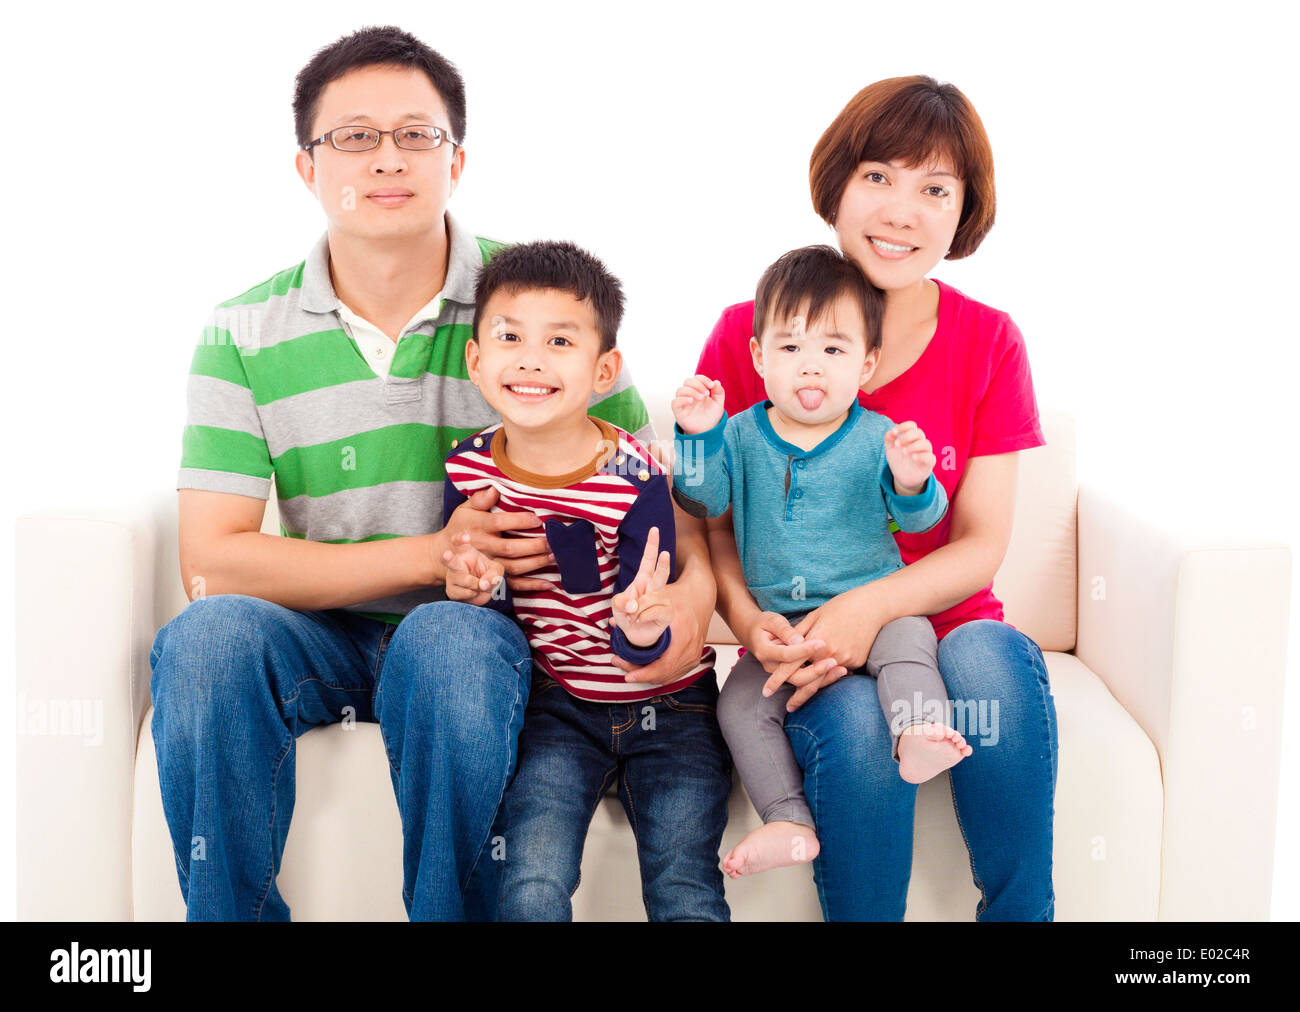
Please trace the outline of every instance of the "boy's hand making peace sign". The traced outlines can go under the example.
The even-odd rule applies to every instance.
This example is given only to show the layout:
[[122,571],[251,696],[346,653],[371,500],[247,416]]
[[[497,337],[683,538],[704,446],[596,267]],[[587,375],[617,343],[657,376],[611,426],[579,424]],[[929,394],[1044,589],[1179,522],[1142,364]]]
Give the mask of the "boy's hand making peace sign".
[[609,624],[621,628],[628,641],[639,648],[654,645],[671,622],[673,611],[671,602],[664,591],[670,577],[671,557],[668,551],[659,552],[659,528],[651,527],[638,571],[632,582],[611,600],[612,617]]

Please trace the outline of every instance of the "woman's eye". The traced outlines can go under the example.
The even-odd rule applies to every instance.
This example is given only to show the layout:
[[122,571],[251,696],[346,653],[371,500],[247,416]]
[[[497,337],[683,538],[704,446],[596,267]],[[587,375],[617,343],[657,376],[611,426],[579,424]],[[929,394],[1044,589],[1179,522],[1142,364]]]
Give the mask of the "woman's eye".
[[927,188],[926,192],[941,199],[948,196],[948,192],[944,187],[937,185],[933,185]]
[[875,182],[885,182],[886,180],[884,174],[878,171],[873,170],[866,172],[865,177],[868,181]]

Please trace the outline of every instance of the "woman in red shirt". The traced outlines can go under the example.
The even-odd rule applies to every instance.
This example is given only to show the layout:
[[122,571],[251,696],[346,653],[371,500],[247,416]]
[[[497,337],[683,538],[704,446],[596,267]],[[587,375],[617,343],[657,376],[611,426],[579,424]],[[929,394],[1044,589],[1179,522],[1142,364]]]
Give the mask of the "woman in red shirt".
[[[979,117],[959,89],[922,75],[878,81],[857,94],[822,135],[811,157],[810,177],[814,209],[837,233],[840,247],[886,295],[881,360],[859,403],[897,422],[914,420],[930,440],[951,506],[943,522],[926,534],[895,533],[905,568],[833,599],[792,628],[779,614],[761,612],[746,589],[728,514],[710,523],[710,545],[717,575],[719,609],[745,648],[797,687],[785,727],[804,774],[821,848],[813,869],[827,920],[902,919],[910,875],[915,787],[897,776],[888,725],[869,678],[843,676],[863,667],[879,629],[893,618],[928,614],[939,638],[939,667],[974,753],[950,771],[955,807],[982,898],[975,913],[980,920],[1052,920],[1055,905],[1051,877],[1053,801],[1057,766],[1056,715],[1042,652],[1032,640],[1008,624],[991,586],[1011,535],[1019,450],[1044,444],[1023,339],[1011,318],[926,275],[940,261],[973,254],[993,224],[995,204],[991,150]],[[697,371],[724,384],[728,415],[735,415],[766,396],[747,349],[753,328],[753,301],[725,309],[702,354]]]

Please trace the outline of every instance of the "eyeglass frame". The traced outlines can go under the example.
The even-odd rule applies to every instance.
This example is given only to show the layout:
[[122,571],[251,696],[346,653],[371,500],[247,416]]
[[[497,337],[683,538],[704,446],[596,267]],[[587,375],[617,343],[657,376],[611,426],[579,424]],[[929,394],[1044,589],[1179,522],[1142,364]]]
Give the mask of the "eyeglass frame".
[[[328,141],[333,148],[344,153],[364,153],[378,149],[382,144],[383,135],[388,134],[393,136],[394,145],[401,150],[414,151],[431,151],[441,147],[444,141],[456,147],[462,147],[460,142],[452,138],[449,131],[432,124],[410,124],[391,130],[382,130],[362,124],[352,124],[334,128],[319,137],[302,146],[301,150],[309,151],[315,147]],[[348,129],[360,129],[375,132],[379,135],[373,147],[351,151],[338,147],[332,138],[335,132]],[[398,141],[396,135],[399,130],[411,129],[416,127],[426,127],[438,132],[440,139],[438,143],[429,148],[412,148],[401,145]]]

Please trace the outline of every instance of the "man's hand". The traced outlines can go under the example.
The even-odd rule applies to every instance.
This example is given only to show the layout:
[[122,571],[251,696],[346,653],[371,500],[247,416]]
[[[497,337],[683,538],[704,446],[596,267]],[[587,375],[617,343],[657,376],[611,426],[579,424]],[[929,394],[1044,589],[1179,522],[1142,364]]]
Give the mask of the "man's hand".
[[460,535],[455,547],[443,553],[443,560],[446,565],[446,577],[445,588],[448,599],[455,601],[462,601],[481,606],[491,600],[497,587],[504,577],[504,569],[501,564],[480,552],[471,545],[471,535],[467,532]]
[[671,602],[662,592],[667,585],[670,573],[671,557],[668,551],[659,552],[659,528],[651,527],[637,574],[627,588],[612,598],[610,625],[620,627],[631,644],[645,648],[656,643],[671,621],[673,610]]
[[912,421],[906,421],[897,425],[886,433],[884,438],[886,459],[894,478],[895,493],[906,496],[920,494],[933,470],[936,460],[931,444],[921,429]]
[[508,585],[512,590],[523,591],[545,589],[551,586],[550,582],[522,576],[555,561],[544,536],[525,538],[500,536],[504,531],[536,529],[542,525],[540,519],[535,513],[491,512],[499,499],[499,491],[492,486],[475,493],[453,511],[440,535],[445,535],[445,541],[439,545],[435,559],[440,572],[444,566],[443,553],[461,543],[460,536],[469,533],[469,544],[483,554],[501,563]]

